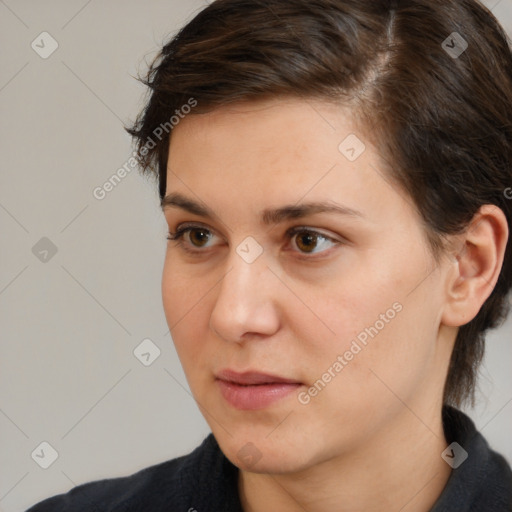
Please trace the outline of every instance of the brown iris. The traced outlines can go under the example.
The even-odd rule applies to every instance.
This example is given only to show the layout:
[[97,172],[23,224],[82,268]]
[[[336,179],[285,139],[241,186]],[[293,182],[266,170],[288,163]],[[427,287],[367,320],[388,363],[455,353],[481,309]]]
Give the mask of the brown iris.
[[302,234],[299,234],[296,238],[296,244],[299,249],[303,252],[309,253],[314,251],[317,246],[318,242],[318,235],[311,233],[306,232]]
[[210,237],[210,233],[206,230],[199,228],[189,230],[189,238],[192,244],[197,247],[203,247],[208,241]]

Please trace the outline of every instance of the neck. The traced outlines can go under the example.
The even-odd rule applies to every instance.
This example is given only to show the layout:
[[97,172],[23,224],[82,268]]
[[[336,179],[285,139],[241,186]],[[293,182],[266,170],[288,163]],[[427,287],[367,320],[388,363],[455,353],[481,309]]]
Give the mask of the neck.
[[335,510],[339,512],[380,512],[384,510],[399,510],[403,512],[428,512],[442,492],[450,475],[450,468],[440,456],[447,445],[444,435],[440,407],[429,414],[416,415],[406,408],[389,428],[355,449],[293,474],[260,474],[239,471],[239,493],[244,512],[265,512],[269,510],[279,510],[283,512],[325,512]]

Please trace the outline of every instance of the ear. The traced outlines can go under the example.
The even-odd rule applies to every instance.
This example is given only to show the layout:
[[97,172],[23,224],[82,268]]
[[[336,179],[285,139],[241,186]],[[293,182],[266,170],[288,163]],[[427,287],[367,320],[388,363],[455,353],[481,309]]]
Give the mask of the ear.
[[443,324],[453,327],[465,325],[475,317],[486,300],[490,295],[496,284],[503,264],[505,251],[509,233],[507,220],[502,210],[495,205],[484,205],[476,213],[464,234],[457,236],[458,243],[458,251],[454,252],[446,283],[446,301],[441,320]]

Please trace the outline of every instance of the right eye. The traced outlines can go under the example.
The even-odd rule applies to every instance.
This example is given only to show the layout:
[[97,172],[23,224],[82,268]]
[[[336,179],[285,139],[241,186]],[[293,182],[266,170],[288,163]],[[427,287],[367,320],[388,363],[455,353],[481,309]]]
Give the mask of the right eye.
[[179,245],[185,250],[192,252],[201,252],[202,249],[211,247],[215,245],[219,245],[219,242],[215,243],[210,243],[211,241],[215,242],[215,238],[220,238],[210,230],[200,225],[184,225],[177,228],[175,232],[169,232],[167,239],[173,241],[177,241]]

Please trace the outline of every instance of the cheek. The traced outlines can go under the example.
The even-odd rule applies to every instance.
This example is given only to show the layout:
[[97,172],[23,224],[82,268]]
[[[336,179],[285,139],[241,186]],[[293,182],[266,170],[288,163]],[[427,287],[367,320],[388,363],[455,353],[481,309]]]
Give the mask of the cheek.
[[309,289],[305,295],[314,315],[311,313],[305,317],[304,311],[296,311],[295,320],[297,324],[306,327],[306,317],[313,325],[318,347],[325,347],[324,352],[328,352],[332,356],[349,349],[353,341],[357,339],[364,348],[366,342],[389,328],[400,314],[401,307],[398,294],[389,291],[397,288],[396,282],[388,278],[384,281],[377,276],[371,274],[366,266],[361,273],[354,270],[344,275],[340,275],[329,283],[313,291]]
[[327,410],[340,421],[347,417],[358,418],[357,424],[378,425],[382,418],[402,408],[402,401],[413,403],[414,398],[436,372],[436,297],[427,284],[423,290],[407,295],[410,290],[405,282],[400,285],[390,279],[388,283],[373,283],[366,288],[344,293],[332,294],[329,300],[324,302],[324,318],[328,318],[336,335],[325,339],[325,344],[310,345],[310,356],[315,362],[314,371],[310,373],[310,384],[322,390],[310,401],[323,410]]
[[195,265],[187,264],[183,263],[176,251],[168,251],[164,263],[162,275],[162,295],[163,305],[169,326],[186,323],[190,323],[190,318],[195,314],[197,310],[196,306],[200,304],[214,285],[216,275],[211,272],[199,271]]
[[316,380],[329,371],[337,376],[343,374],[343,379],[332,379],[339,381],[344,380],[343,386],[350,386],[352,393],[361,394],[360,387],[365,388],[380,375],[388,382],[405,387],[423,372],[423,366],[430,363],[435,345],[436,301],[431,284],[428,280],[418,289],[410,293],[416,283],[424,277],[423,269],[426,263],[419,254],[416,264],[412,264],[413,254],[409,259],[402,262],[367,261],[360,267],[353,265],[351,273],[332,281],[329,285],[310,293],[308,300],[315,312],[314,329],[304,316],[296,314],[291,324],[302,327],[294,332],[295,336],[307,332],[308,359],[315,362],[310,366],[315,369],[308,377]]
[[[183,315],[184,311],[183,309],[184,303],[187,299],[186,284],[172,265],[168,256],[167,256],[164,264],[162,276],[162,299],[164,310],[169,328],[172,330],[177,323],[179,318]],[[179,300],[181,298],[184,300]]]
[[207,298],[207,293],[211,286],[199,279],[190,279],[185,271],[177,264],[172,263],[168,257],[165,262],[162,277],[162,296],[163,306],[168,326],[171,331],[173,341],[180,358],[184,364],[186,358],[192,357],[199,351],[200,343],[204,337],[205,321],[207,329],[207,317],[204,309],[208,307]]

